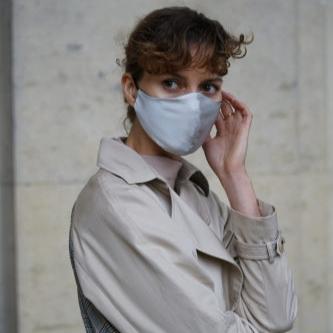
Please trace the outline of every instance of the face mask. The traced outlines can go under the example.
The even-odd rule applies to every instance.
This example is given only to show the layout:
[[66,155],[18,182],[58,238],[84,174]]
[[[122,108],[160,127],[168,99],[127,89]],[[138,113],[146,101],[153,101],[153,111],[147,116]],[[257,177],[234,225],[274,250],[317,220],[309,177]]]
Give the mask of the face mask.
[[186,94],[173,98],[161,98],[148,95],[139,88],[134,107],[136,114],[141,125],[146,132],[152,139],[156,143],[166,151],[176,155],[186,155],[194,152],[201,146],[210,132],[212,127],[218,116],[221,103],[213,100],[201,93],[195,92]]

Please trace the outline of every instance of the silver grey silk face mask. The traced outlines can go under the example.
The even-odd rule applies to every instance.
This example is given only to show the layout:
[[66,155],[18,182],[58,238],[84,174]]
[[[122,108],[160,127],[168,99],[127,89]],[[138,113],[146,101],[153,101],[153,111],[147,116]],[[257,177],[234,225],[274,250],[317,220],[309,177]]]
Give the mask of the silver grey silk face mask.
[[166,151],[176,155],[187,155],[197,150],[203,143],[210,132],[213,125],[218,115],[221,103],[210,98],[199,92],[188,93],[174,98],[163,98],[150,96],[139,88],[134,106],[140,124],[153,141]]

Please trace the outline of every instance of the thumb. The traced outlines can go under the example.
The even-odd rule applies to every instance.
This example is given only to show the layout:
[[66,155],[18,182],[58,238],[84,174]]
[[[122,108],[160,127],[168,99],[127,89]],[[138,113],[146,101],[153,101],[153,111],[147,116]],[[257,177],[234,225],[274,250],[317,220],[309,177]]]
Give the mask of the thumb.
[[206,145],[212,138],[209,132],[203,143],[203,145]]

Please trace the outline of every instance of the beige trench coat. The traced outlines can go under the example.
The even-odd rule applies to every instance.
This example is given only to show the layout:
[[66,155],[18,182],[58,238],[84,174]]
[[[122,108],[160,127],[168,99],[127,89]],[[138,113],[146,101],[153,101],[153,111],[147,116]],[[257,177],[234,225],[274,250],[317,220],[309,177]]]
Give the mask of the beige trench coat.
[[[73,207],[72,220],[72,234],[75,251],[75,266],[83,293],[109,321],[123,333],[208,333],[285,332],[291,328],[296,317],[297,303],[292,275],[288,266],[279,229],[275,207],[261,199],[257,199],[262,217],[246,216],[223,203],[209,187],[207,179],[199,169],[185,159],[176,180],[175,189],[171,188],[138,153],[120,141],[120,137],[103,137],[100,143],[97,164],[99,168],[80,192]],[[222,267],[223,300],[219,299],[207,270]],[[163,191],[169,195],[171,206],[171,217],[163,210],[157,195],[157,191]]]

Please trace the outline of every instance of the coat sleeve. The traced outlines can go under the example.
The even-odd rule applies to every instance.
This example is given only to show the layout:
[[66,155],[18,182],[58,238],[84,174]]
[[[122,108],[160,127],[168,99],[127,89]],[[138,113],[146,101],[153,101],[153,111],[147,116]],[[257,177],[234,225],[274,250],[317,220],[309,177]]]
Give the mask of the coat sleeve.
[[[99,179],[89,183],[76,200],[72,223],[72,238],[75,251],[74,257],[77,273],[83,293],[105,317],[122,332],[131,333],[152,332],[157,333],[243,333],[258,332],[252,325],[234,312],[221,310],[216,296],[206,275],[203,275],[198,263],[190,252],[183,235],[179,235],[179,230],[172,227],[173,220],[161,210],[158,204],[148,195],[134,187],[130,189],[117,186],[116,192]],[[243,311],[240,307],[239,315],[243,315]]]
[[238,263],[243,273],[244,281],[240,299],[235,311],[242,317],[249,321],[261,332],[286,332],[292,328],[297,314],[297,299],[292,272],[289,267],[284,249],[284,239],[278,227],[277,213],[274,206],[258,198],[257,203],[262,216],[258,217],[245,215],[222,202],[215,193],[211,191],[211,210],[216,212],[217,216],[213,218],[210,226],[218,236]]

